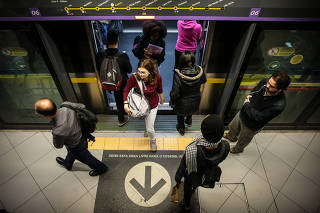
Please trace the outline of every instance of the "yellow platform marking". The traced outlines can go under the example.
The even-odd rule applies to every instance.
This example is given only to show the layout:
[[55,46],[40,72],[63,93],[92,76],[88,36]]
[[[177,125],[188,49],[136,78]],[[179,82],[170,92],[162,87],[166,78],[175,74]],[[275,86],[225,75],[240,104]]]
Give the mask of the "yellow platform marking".
[[105,137],[104,139],[105,141],[103,151],[104,149],[109,150],[118,150],[119,148],[119,143],[120,139],[117,137]]
[[[92,150],[150,150],[150,145],[149,138],[145,137],[96,137],[96,141],[94,143],[90,142],[87,147]],[[158,150],[185,150],[186,146],[195,138],[190,137],[186,137],[168,138],[161,137],[156,139],[157,143]]]
[[207,82],[205,83],[212,83],[216,84],[221,83],[225,83],[225,80],[227,79],[223,78],[207,78]]
[[97,78],[71,78],[71,82],[74,83],[97,83]]
[[180,150],[178,149],[179,147],[178,142],[178,138],[164,138],[163,141],[163,150]]

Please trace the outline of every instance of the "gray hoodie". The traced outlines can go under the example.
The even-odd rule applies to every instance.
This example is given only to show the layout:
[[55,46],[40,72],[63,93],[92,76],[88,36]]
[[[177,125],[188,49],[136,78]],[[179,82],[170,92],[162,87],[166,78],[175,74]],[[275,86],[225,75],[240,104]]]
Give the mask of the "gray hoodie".
[[[57,112],[56,117],[52,120],[53,124],[52,132],[53,136],[53,143],[56,148],[62,148],[64,144],[67,148],[74,148],[80,143],[82,135],[80,123],[78,122],[75,111],[71,109],[64,107],[57,109]],[[75,108],[85,108],[85,105],[77,103],[68,102],[64,102],[61,104],[66,104],[70,105]]]

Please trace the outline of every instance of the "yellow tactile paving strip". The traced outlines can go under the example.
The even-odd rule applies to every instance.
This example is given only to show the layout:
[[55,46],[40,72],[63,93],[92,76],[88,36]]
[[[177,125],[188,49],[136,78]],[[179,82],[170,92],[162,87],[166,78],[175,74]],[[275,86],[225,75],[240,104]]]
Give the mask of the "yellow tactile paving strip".
[[[89,142],[88,148],[92,150],[150,150],[150,145],[149,138],[145,137],[96,137],[96,142]],[[156,139],[157,143],[158,150],[185,150],[186,146],[195,138],[189,137],[161,137]]]

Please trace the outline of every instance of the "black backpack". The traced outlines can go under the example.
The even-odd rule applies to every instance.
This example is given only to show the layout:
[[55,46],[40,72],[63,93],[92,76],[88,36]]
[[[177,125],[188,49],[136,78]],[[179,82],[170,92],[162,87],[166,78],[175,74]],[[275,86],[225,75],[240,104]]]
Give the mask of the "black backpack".
[[116,56],[107,56],[103,59],[100,70],[100,79],[103,90],[113,91],[117,91],[120,90],[121,84],[122,86],[123,77],[121,73],[119,64],[117,59],[118,59],[119,54],[114,55]]
[[65,107],[74,110],[76,113],[77,119],[79,120],[81,127],[83,137],[86,138],[87,141],[95,141],[95,137],[90,133],[93,133],[94,132],[96,128],[96,124],[98,121],[98,120],[95,114],[89,110],[88,109],[76,108],[75,108],[70,105],[66,104],[62,104],[60,107],[60,108]]

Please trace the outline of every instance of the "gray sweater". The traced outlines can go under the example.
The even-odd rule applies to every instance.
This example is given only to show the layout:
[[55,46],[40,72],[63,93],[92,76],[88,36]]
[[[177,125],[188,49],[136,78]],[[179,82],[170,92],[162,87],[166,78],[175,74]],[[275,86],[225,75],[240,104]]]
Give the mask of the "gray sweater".
[[[68,108],[62,107],[57,110],[57,112],[56,117],[52,120],[53,124],[52,132],[53,136],[53,143],[56,148],[62,148],[64,144],[67,148],[74,148],[80,143],[82,135],[81,128],[79,121],[77,120],[76,113],[72,110]],[[67,104],[73,106],[71,107],[80,108],[85,108],[85,105],[76,103],[68,102],[63,102],[63,104]]]

